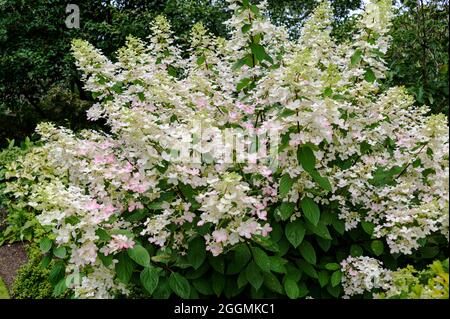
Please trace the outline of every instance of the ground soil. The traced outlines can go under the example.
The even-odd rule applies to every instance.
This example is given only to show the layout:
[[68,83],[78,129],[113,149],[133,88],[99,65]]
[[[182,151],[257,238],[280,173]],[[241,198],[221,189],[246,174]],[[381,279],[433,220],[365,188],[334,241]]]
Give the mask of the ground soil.
[[[18,269],[27,262],[26,243],[19,242],[11,244],[5,244],[2,246],[0,246],[0,276],[3,280],[6,286],[10,289],[14,281]],[[0,226],[2,219],[6,216],[5,212],[0,209]]]

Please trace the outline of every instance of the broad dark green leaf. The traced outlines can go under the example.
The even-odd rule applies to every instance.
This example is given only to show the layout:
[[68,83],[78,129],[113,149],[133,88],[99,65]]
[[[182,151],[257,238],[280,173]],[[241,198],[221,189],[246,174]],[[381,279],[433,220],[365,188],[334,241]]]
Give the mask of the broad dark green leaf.
[[299,246],[303,239],[305,235],[305,229],[304,224],[298,219],[293,222],[289,223],[285,226],[285,235],[289,242],[296,248]]
[[300,244],[299,249],[301,255],[307,262],[311,264],[315,264],[316,262],[316,254],[313,246],[309,242],[305,240]]
[[300,204],[305,217],[309,221],[314,225],[317,225],[320,219],[320,211],[319,207],[314,201],[314,200],[310,198],[305,196],[301,201]]
[[194,269],[198,269],[203,263],[206,257],[206,249],[204,241],[201,237],[195,237],[189,244],[189,246],[187,254],[187,258],[188,262],[192,265]]
[[143,286],[147,292],[151,295],[152,295],[156,288],[157,288],[159,280],[159,273],[157,269],[151,266],[150,267],[146,267],[141,271],[140,276],[140,280]]
[[132,248],[127,250],[129,257],[138,264],[144,267],[148,267],[150,264],[150,258],[149,254],[145,248],[140,245],[136,245]]
[[188,299],[190,295],[190,287],[189,283],[186,278],[179,274],[174,272],[172,272],[169,278],[169,285],[173,292],[183,299]]
[[282,198],[286,196],[292,188],[294,181],[288,174],[284,174],[281,178],[279,184],[279,196]]

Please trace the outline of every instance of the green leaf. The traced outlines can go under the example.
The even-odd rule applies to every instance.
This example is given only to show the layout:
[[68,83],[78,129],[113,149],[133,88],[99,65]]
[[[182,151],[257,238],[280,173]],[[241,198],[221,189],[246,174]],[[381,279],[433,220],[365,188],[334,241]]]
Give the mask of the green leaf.
[[57,257],[62,259],[65,258],[66,254],[66,248],[64,247],[60,247],[56,248],[56,246],[53,250],[53,255],[55,255]]
[[116,274],[118,279],[125,284],[126,284],[130,281],[134,267],[132,261],[128,255],[129,254],[123,253],[121,253],[117,255],[118,262],[115,266]]
[[278,273],[280,273],[285,274],[287,271],[285,266],[288,262],[288,261],[280,257],[276,256],[270,256],[270,261],[271,271]]
[[384,245],[382,241],[378,240],[373,240],[371,244],[371,248],[374,253],[376,256],[380,256],[383,253],[384,249]]
[[241,29],[242,31],[242,33],[247,33],[251,28],[251,24],[244,24]]
[[195,237],[189,244],[189,248],[187,252],[187,258],[188,262],[192,265],[194,269],[198,269],[203,263],[206,258],[206,251],[205,244],[202,238],[200,237]]
[[314,171],[315,170],[315,166],[316,160],[313,150],[308,146],[307,145],[303,145],[297,149],[297,155],[298,163],[302,166],[305,171],[310,172]]
[[143,286],[147,292],[151,295],[152,295],[156,288],[157,288],[159,280],[159,271],[155,267],[149,266],[151,267],[146,267],[141,271],[140,276],[140,280]]
[[322,288],[326,286],[329,280],[329,277],[328,272],[324,271],[320,271],[318,274],[318,280],[321,287]]
[[192,284],[197,291],[204,295],[212,295],[213,293],[211,286],[211,280],[204,278],[200,278],[193,281],[192,280]]
[[282,198],[286,196],[292,188],[294,181],[288,174],[284,174],[281,178],[280,180],[279,187],[279,196]]
[[323,93],[324,98],[325,97],[329,97],[332,96],[333,91],[331,87],[326,87]]
[[301,201],[300,204],[303,212],[307,220],[310,221],[313,225],[317,225],[320,219],[320,211],[319,206],[315,203],[313,199],[310,198],[305,196]]
[[351,65],[354,66],[356,65],[361,61],[363,52],[359,49],[357,49],[354,53],[351,58]]
[[250,46],[252,52],[257,60],[260,61],[266,60],[272,63],[273,61],[271,57],[267,54],[263,46],[259,44],[252,43]]
[[305,261],[301,260],[298,261],[299,267],[302,271],[303,272],[310,277],[316,279],[318,279],[318,275],[317,272],[313,266],[309,263]]
[[113,255],[111,254],[110,254],[106,256],[102,253],[98,253],[98,256],[102,262],[106,267],[109,267],[112,263],[113,259]]
[[55,264],[50,272],[49,277],[49,281],[54,287],[65,275],[65,265],[63,261],[60,261],[56,263]]
[[299,221],[298,219],[293,222],[287,224],[285,228],[285,233],[286,237],[290,243],[291,243],[294,248],[297,248],[303,240],[303,239],[305,235],[305,228],[303,224],[300,220]]
[[284,202],[279,206],[278,210],[280,218],[284,221],[289,219],[292,215],[295,209],[295,204],[293,203],[288,202]]
[[311,231],[315,234],[319,236],[324,239],[331,240],[332,238],[328,230],[327,226],[322,223],[324,222],[320,222],[316,225],[312,225],[311,223],[306,223],[307,229]]
[[332,191],[332,187],[328,179],[329,178],[323,177],[315,170],[312,171],[309,172],[309,173],[315,182],[325,190],[329,192]]
[[368,82],[373,83],[376,79],[376,77],[374,73],[371,69],[366,69],[366,71],[364,75],[364,79]]
[[265,273],[263,273],[264,283],[265,286],[270,290],[279,294],[283,294],[283,288],[277,277],[273,274],[269,272]]
[[300,253],[305,260],[309,263],[311,264],[315,264],[316,262],[316,256],[314,248],[308,241],[303,241],[299,247],[299,249]]
[[254,262],[250,262],[247,266],[246,270],[245,271],[248,282],[257,290],[259,290],[259,289],[263,283],[264,279],[262,275],[259,267]]
[[336,263],[328,263],[325,265],[325,269],[332,271],[334,270],[338,270],[340,269],[340,265]]
[[236,90],[239,92],[240,91],[244,88],[248,86],[252,80],[249,78],[243,78],[237,85]]
[[297,299],[299,296],[299,288],[296,282],[293,280],[289,278],[287,278],[284,282],[284,288],[287,296],[291,299]]
[[332,287],[333,287],[337,286],[341,281],[341,274],[340,270],[338,270],[334,272],[333,273],[331,277],[331,282],[330,280]]
[[52,242],[49,238],[45,237],[41,239],[40,244],[40,249],[42,253],[46,253],[50,250],[52,246]]
[[367,234],[372,235],[374,231],[375,225],[373,223],[365,221],[362,221],[361,224],[363,229]]
[[198,57],[196,62],[198,66],[199,64],[199,66],[202,65],[206,60],[206,59],[204,55]]
[[138,264],[142,266],[147,267],[150,265],[150,258],[149,254],[145,248],[140,245],[136,245],[132,248],[127,250],[129,257]]
[[66,280],[67,279],[63,278],[55,285],[52,295],[54,296],[52,297],[57,297],[62,295],[66,290],[67,292]]
[[225,276],[217,272],[213,272],[211,280],[212,284],[212,289],[218,298],[219,297],[224,289],[225,285]]
[[107,241],[111,240],[111,236],[107,233],[107,231],[101,228],[98,228],[95,232],[99,239],[103,241]]
[[188,299],[190,295],[190,287],[189,283],[186,278],[179,274],[174,272],[172,272],[169,278],[169,285],[172,290],[180,297],[184,299]]
[[239,275],[237,281],[237,285],[239,290],[240,289],[245,286],[248,282],[247,276],[246,275],[246,271],[241,271]]
[[359,245],[353,244],[352,246],[351,244],[350,250],[350,254],[354,257],[358,257],[363,255],[363,250]]
[[246,265],[251,258],[251,253],[246,244],[240,244],[233,249],[234,251],[234,257],[231,263],[228,265],[227,270],[227,274],[236,274],[240,272]]
[[225,272],[225,264],[224,260],[222,256],[212,257],[214,256],[209,255],[208,258],[209,263],[214,270],[222,274],[226,273]]
[[255,262],[258,266],[263,272],[270,272],[270,260],[267,254],[261,249],[257,247],[252,247],[252,252],[254,259]]

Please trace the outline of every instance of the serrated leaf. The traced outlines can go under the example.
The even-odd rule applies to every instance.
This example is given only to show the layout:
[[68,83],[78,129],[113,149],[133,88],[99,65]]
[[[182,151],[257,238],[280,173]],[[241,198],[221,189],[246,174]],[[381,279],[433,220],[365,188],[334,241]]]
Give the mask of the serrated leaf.
[[122,253],[117,255],[118,262],[119,263],[115,264],[115,268],[116,274],[118,279],[125,284],[126,284],[130,281],[134,267],[132,261],[128,255],[129,254]]
[[264,285],[272,291],[277,293],[279,294],[283,294],[283,288],[277,277],[273,274],[269,272],[265,273],[263,273],[264,281]]
[[284,288],[287,296],[291,299],[297,299],[299,296],[299,288],[297,282],[289,278],[287,278],[284,282]]
[[384,245],[382,241],[378,240],[373,240],[371,244],[371,248],[374,253],[376,256],[380,256],[383,253],[384,249]]
[[376,79],[376,77],[374,73],[371,69],[366,69],[366,71],[364,75],[364,79],[368,82],[373,83]]
[[51,270],[48,278],[50,283],[54,286],[65,276],[65,264],[61,261],[60,261],[56,263],[55,264]]
[[315,170],[314,170],[310,172],[309,173],[315,182],[321,187],[325,190],[329,192],[332,191],[332,187],[328,179],[329,178],[323,177]]
[[127,252],[130,258],[138,264],[142,266],[147,267],[150,265],[150,257],[148,252],[145,248],[140,245],[136,245],[132,248],[127,250]]
[[299,249],[300,253],[303,258],[309,263],[311,264],[315,264],[316,262],[316,256],[314,248],[308,241],[304,241],[300,244]]
[[363,221],[362,220],[361,225],[363,229],[367,234],[372,235],[374,231],[375,225],[373,223],[365,221]]
[[284,221],[289,219],[292,215],[295,209],[295,204],[293,203],[288,202],[284,202],[279,206],[278,210],[280,218]]
[[189,283],[186,278],[179,274],[174,272],[172,272],[169,278],[169,285],[173,292],[183,299],[188,299],[190,295],[190,287]]
[[284,174],[281,178],[279,184],[279,196],[282,198],[286,196],[292,188],[294,181],[288,174]]
[[66,280],[67,279],[63,278],[55,285],[52,295],[54,296],[52,297],[57,297],[62,295],[66,290],[67,292]]
[[214,272],[211,278],[213,292],[215,293],[217,297],[219,297],[224,289],[225,285],[225,278],[222,274],[215,272]]
[[313,199],[310,198],[305,196],[301,201],[300,204],[301,207],[305,217],[309,221],[314,225],[317,225],[320,219],[320,211],[319,206],[315,203]]
[[333,271],[336,270],[340,269],[340,265],[336,263],[328,263],[325,265],[325,269]]
[[313,150],[308,146],[307,145],[303,145],[297,149],[297,155],[298,163],[302,166],[305,171],[310,172],[314,171],[315,170],[315,166],[316,160]]
[[303,224],[300,220],[299,221],[298,219],[293,222],[289,223],[285,226],[285,233],[286,237],[291,244],[296,248],[301,244],[305,235],[305,228]]
[[256,264],[255,262],[250,262],[247,266],[247,267],[245,271],[248,282],[257,290],[260,288],[263,283],[264,278],[263,277],[261,273],[260,269]]
[[341,274],[340,270],[338,270],[334,272],[333,273],[331,277],[331,280],[330,280],[332,287],[334,287],[338,285],[341,281]]
[[194,269],[198,269],[203,263],[206,258],[206,249],[204,241],[201,237],[195,237],[189,244],[189,248],[187,254],[187,259]]
[[270,260],[267,254],[261,249],[257,247],[252,247],[252,252],[254,260],[254,261],[260,269],[264,272],[270,272]]
[[354,66],[356,65],[361,61],[363,52],[359,49],[357,49],[354,53],[351,58],[351,65]]
[[155,268],[151,266],[150,267],[146,267],[141,271],[140,276],[140,280],[143,286],[147,292],[151,295],[152,295],[156,288],[157,288],[159,280],[159,271]]
[[318,279],[319,283],[322,288],[326,286],[327,285],[329,280],[329,276],[327,272],[325,271],[320,271],[318,274]]
[[57,257],[62,259],[65,258],[66,254],[66,248],[64,247],[57,247],[56,249],[56,246],[53,250],[53,255]]
[[350,248],[350,252],[351,256],[356,257],[362,256],[363,254],[363,250],[359,245],[353,244]]
[[42,253],[47,253],[51,248],[53,243],[52,242],[49,238],[45,237],[41,239],[39,246]]

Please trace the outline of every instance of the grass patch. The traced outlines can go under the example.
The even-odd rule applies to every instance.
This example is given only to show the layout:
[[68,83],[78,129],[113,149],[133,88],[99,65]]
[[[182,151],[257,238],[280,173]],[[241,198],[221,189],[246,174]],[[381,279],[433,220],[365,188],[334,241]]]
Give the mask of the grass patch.
[[8,291],[2,279],[0,277],[0,299],[8,299],[10,298],[9,295]]

